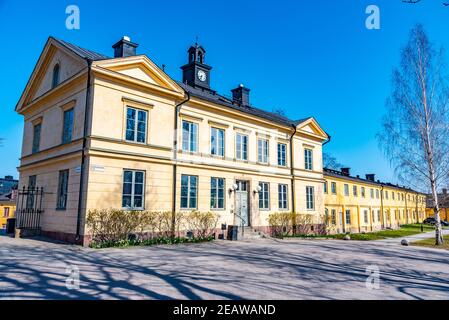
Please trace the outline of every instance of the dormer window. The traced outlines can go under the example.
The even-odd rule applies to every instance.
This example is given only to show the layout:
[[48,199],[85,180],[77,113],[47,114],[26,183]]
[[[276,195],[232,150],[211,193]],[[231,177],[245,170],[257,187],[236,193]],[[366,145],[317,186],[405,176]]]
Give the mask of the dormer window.
[[59,63],[55,65],[53,69],[52,87],[52,89],[56,87],[59,83],[60,70],[60,66]]

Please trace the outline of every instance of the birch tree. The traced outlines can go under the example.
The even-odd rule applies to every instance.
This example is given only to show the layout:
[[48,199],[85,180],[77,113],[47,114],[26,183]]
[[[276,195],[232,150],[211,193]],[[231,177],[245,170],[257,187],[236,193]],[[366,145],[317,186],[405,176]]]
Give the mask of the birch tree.
[[387,112],[383,119],[382,130],[378,135],[380,145],[393,166],[400,180],[409,184],[420,191],[431,193],[435,218],[435,243],[440,246],[443,242],[442,237],[437,190],[440,186],[446,186],[448,182],[449,164],[449,135],[448,90],[446,78],[444,78],[443,49],[436,50],[429,40],[422,25],[417,25],[411,30],[408,42],[402,50],[400,66],[393,70],[392,83],[392,92],[386,103]]

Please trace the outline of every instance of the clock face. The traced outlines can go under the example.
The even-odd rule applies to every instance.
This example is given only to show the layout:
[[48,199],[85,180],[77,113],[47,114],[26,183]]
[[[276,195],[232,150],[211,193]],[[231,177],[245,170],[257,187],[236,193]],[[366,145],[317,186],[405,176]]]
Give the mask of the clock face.
[[206,81],[207,75],[206,77],[206,73],[202,70],[199,70],[197,74],[199,80],[203,82]]

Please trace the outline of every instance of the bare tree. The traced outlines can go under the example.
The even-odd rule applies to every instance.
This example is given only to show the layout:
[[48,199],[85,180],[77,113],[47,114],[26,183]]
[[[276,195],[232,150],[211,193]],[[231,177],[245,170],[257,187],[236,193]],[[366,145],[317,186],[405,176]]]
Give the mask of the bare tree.
[[283,117],[286,117],[286,113],[284,108],[280,107],[276,108],[275,108],[271,111],[274,113]]
[[392,92],[386,103],[387,113],[384,118],[382,131],[378,135],[380,145],[391,162],[400,180],[414,184],[421,191],[430,191],[432,196],[436,223],[436,246],[443,243],[441,229],[437,191],[438,186],[447,185],[449,169],[449,104],[448,89],[443,74],[443,50],[436,51],[430,43],[422,25],[417,24],[411,31],[408,42],[402,51],[400,67],[393,70]]
[[323,153],[323,166],[326,168],[336,170],[340,170],[343,166],[335,157],[328,153],[324,152]]
[[[407,3],[414,4],[421,2],[421,0],[402,0],[403,3]],[[442,4],[445,6],[449,6],[449,2],[443,2]]]

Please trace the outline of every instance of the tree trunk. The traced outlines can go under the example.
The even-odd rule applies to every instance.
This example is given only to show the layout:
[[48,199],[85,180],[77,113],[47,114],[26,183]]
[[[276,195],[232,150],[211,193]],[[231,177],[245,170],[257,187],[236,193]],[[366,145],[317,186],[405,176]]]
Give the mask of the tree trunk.
[[434,205],[435,225],[435,245],[442,245],[443,243],[443,239],[442,230],[439,211],[439,205],[437,195],[436,183],[433,179],[431,182],[432,191],[432,195],[434,200]]

